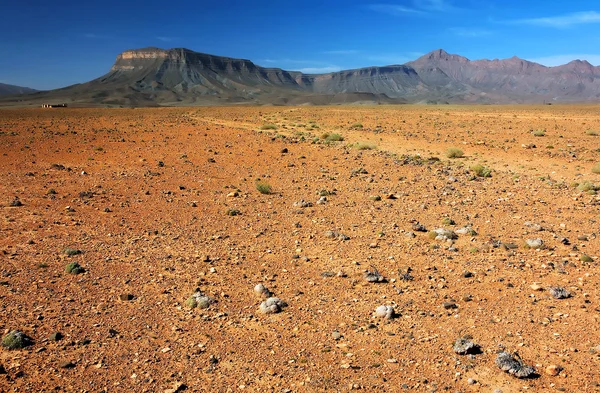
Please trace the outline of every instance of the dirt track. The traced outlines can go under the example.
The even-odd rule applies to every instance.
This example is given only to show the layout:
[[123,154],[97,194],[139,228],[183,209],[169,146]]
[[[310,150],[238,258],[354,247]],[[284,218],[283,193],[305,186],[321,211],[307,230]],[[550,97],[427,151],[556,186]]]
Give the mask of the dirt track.
[[[75,391],[99,392],[184,390],[217,392],[240,391],[447,391],[451,392],[590,391],[600,390],[599,277],[598,216],[599,196],[578,189],[574,183],[600,183],[591,168],[599,160],[600,114],[594,106],[484,107],[399,107],[104,109],[0,110],[0,179],[2,190],[0,236],[0,328],[21,330],[35,340],[32,346],[19,350],[0,349],[0,392]],[[494,363],[498,349],[519,353],[525,362],[536,367],[538,378],[519,380],[499,370]],[[261,282],[289,305],[279,314],[265,315],[258,311],[261,300],[252,289]],[[452,244],[412,228],[417,221],[428,229],[472,227],[477,234],[462,234]],[[453,340],[466,334],[481,346],[483,354],[462,356],[452,352]],[[206,310],[190,309],[184,304],[197,288],[217,301]],[[376,306],[392,304],[399,315],[391,321],[373,318]],[[374,267],[389,280],[385,283],[368,283],[362,275]],[[548,287],[565,287],[573,296],[561,301],[550,296]],[[470,168],[479,163],[492,169],[492,178],[476,177]],[[65,273],[65,265],[77,260],[87,271],[79,276]],[[544,250],[524,248],[526,239],[543,239]],[[451,147],[463,149],[464,158],[448,159],[444,153]],[[270,195],[256,191],[257,180],[273,186]],[[341,133],[342,142],[324,143],[324,134]],[[552,364],[564,368],[558,376],[549,376],[544,370]],[[345,234],[350,240],[329,239],[327,230]],[[83,251],[80,255],[66,256],[66,247]],[[48,339],[56,331],[65,335],[59,342]],[[314,204],[305,208],[293,205],[301,200]],[[23,206],[9,206],[16,196]],[[582,255],[592,256],[592,262],[581,262]],[[328,201],[316,204],[323,194]]]

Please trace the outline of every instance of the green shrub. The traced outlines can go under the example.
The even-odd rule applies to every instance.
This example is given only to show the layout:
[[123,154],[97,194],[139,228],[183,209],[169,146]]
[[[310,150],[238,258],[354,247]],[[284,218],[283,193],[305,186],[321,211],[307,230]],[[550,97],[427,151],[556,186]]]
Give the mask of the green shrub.
[[456,225],[455,221],[450,218],[447,217],[443,219],[442,222],[443,225]]
[[446,153],[446,156],[449,158],[460,158],[464,157],[464,153],[461,149],[457,148],[449,148]]
[[589,181],[585,181],[577,185],[577,189],[581,191],[587,192],[594,191],[594,192],[600,189],[600,187],[597,185]]
[[586,133],[587,135],[592,136],[598,136],[598,132],[594,130],[587,130]]
[[265,124],[260,127],[261,130],[276,130],[277,128],[278,127],[274,124],[268,123],[270,124]]
[[593,262],[593,259],[588,255],[585,254],[581,256],[580,259],[581,262],[589,263]]
[[256,190],[262,194],[271,194],[272,190],[272,188],[270,184],[261,181],[256,183]]
[[470,169],[479,177],[491,177],[491,169],[480,164],[475,164],[477,165],[473,165]]
[[2,339],[2,346],[8,349],[20,349],[32,345],[32,340],[28,336],[21,332],[16,330],[13,330],[6,334]]
[[597,163],[592,167],[591,171],[596,174],[600,174],[600,162],[598,163]]
[[65,272],[71,274],[80,274],[85,272],[85,269],[79,265],[80,264],[76,262],[72,262],[68,264],[67,264],[65,268]]
[[353,124],[349,127],[352,129],[361,129],[363,128],[363,124],[362,124],[358,122]]

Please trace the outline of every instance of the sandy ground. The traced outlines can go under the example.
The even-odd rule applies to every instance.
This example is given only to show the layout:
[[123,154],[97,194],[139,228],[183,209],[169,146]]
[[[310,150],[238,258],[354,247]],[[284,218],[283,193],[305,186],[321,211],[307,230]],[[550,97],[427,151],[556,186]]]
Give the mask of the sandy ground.
[[[437,392],[600,391],[600,284],[597,240],[600,198],[591,189],[600,179],[591,169],[600,157],[600,108],[596,106],[399,106],[379,107],[214,108],[0,110],[0,333],[19,330],[33,339],[33,344],[23,349],[0,349],[0,392],[281,392],[410,391]],[[494,362],[498,351],[515,352],[537,371],[533,378],[519,379],[500,370]],[[252,290],[260,282],[289,305],[277,314],[262,314],[258,308],[263,299]],[[482,348],[479,354],[459,355],[452,350],[455,339],[468,335]],[[197,289],[216,301],[208,309],[189,308],[185,302]],[[459,234],[455,241],[435,240],[430,232],[441,227],[454,231],[466,226],[476,232]],[[389,320],[373,316],[379,305],[394,306],[396,317]],[[364,271],[378,269],[387,282],[369,283]],[[491,169],[491,178],[477,177],[471,167],[478,163]],[[67,274],[64,267],[76,261],[86,270],[81,274]],[[548,288],[564,287],[572,297],[555,299]],[[526,239],[543,239],[543,249],[526,248]],[[327,144],[323,134],[341,134],[345,140]],[[448,159],[448,148],[462,149],[465,157]],[[270,194],[257,192],[257,181],[271,186]],[[548,366],[558,366],[558,376],[548,373]],[[65,249],[81,250],[81,254],[68,256]],[[329,237],[329,230],[348,238]],[[415,231],[418,222],[427,232]]]

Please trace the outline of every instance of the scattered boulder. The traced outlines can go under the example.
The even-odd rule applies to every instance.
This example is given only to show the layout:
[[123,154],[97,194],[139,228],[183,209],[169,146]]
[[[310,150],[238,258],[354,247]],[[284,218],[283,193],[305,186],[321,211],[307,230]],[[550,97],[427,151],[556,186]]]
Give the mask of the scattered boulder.
[[542,239],[538,238],[534,239],[528,239],[525,241],[528,248],[533,249],[541,249],[544,247],[544,243]]
[[551,287],[547,289],[553,297],[557,299],[564,299],[568,298],[572,296],[570,292],[564,288],[560,287]]
[[412,225],[412,230],[416,232],[427,232],[427,230],[425,226],[417,222]]
[[190,296],[186,301],[186,305],[190,308],[196,308],[205,309],[210,307],[210,305],[216,303],[216,300],[210,297],[205,295],[202,292],[198,291]]
[[284,301],[276,297],[270,297],[261,303],[259,309],[262,313],[267,314],[272,314],[281,312],[287,305]]
[[339,240],[344,241],[349,240],[350,238],[344,234],[334,231],[329,230],[328,232],[327,230],[324,234],[325,237]]
[[545,368],[545,373],[548,375],[552,376],[556,376],[560,374],[560,373],[563,369],[563,367],[559,365],[550,365]]
[[473,342],[471,336],[466,336],[457,339],[454,344],[453,349],[454,352],[461,355],[474,354],[480,353],[481,350],[479,345]]
[[372,266],[372,271],[368,270],[365,272],[364,277],[368,282],[377,283],[387,282],[386,281],[385,277],[381,275],[378,271],[378,270],[373,267]]
[[313,204],[314,203],[305,201],[302,198],[302,200],[295,202],[294,202],[293,206],[296,207],[305,208],[309,207],[313,207]]
[[477,234],[478,233],[469,226],[465,226],[460,228],[455,231],[456,234],[463,235],[476,236]]
[[378,307],[377,307],[375,311],[375,316],[379,318],[391,319],[395,316],[395,311],[393,307],[391,306],[382,305]]
[[13,330],[8,333],[2,338],[2,346],[8,349],[20,349],[24,348],[33,344],[33,340],[22,332],[17,330]]
[[502,370],[518,378],[529,378],[535,376],[535,369],[531,366],[526,365],[521,359],[518,353],[511,354],[502,350],[498,355],[495,361],[496,365]]
[[451,240],[458,239],[458,235],[453,231],[445,228],[439,228],[432,231],[434,239],[437,240]]
[[273,293],[266,287],[261,283],[259,284],[257,284],[254,288],[254,292],[258,295],[265,298],[269,298],[273,296]]

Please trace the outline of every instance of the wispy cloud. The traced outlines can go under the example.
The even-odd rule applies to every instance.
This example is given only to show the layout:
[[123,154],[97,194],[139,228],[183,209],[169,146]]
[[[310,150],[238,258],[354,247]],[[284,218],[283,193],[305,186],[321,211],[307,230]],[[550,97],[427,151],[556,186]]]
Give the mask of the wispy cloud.
[[320,74],[327,73],[336,72],[341,70],[341,68],[337,66],[328,66],[324,67],[307,67],[296,70],[306,74]]
[[600,54],[558,54],[560,55],[544,56],[546,57],[528,58],[527,60],[541,64],[549,67],[563,65],[568,63],[574,60],[586,60],[590,63],[594,65],[600,65]]
[[175,37],[159,36],[158,36],[155,38],[163,42],[171,42],[177,39]]
[[370,10],[394,16],[405,16],[411,14],[416,15],[420,14],[422,15],[430,13],[440,13],[454,11],[458,9],[447,0],[413,0],[411,6],[392,4],[372,4],[368,6]]
[[425,54],[418,52],[408,52],[410,53],[398,54],[380,54],[368,56],[366,57],[369,62],[373,62],[373,65],[387,65],[404,64],[411,61],[415,60]]
[[334,55],[353,55],[359,53],[359,51],[357,50],[331,50],[330,51],[326,51],[322,52],[325,54]]
[[85,38],[92,39],[107,39],[111,38],[111,36],[107,35],[91,33],[86,33],[83,35]]
[[370,10],[387,14],[395,16],[402,16],[408,14],[422,14],[425,12],[412,8],[398,5],[380,4],[374,4],[367,6]]
[[600,13],[595,11],[588,11],[584,12],[579,12],[550,17],[544,17],[524,19],[509,21],[509,23],[516,24],[520,24],[556,28],[565,28],[577,25],[587,24],[600,23]]
[[462,37],[469,38],[476,38],[488,36],[492,34],[492,32],[488,30],[480,29],[462,28],[451,28],[447,31],[451,34]]

